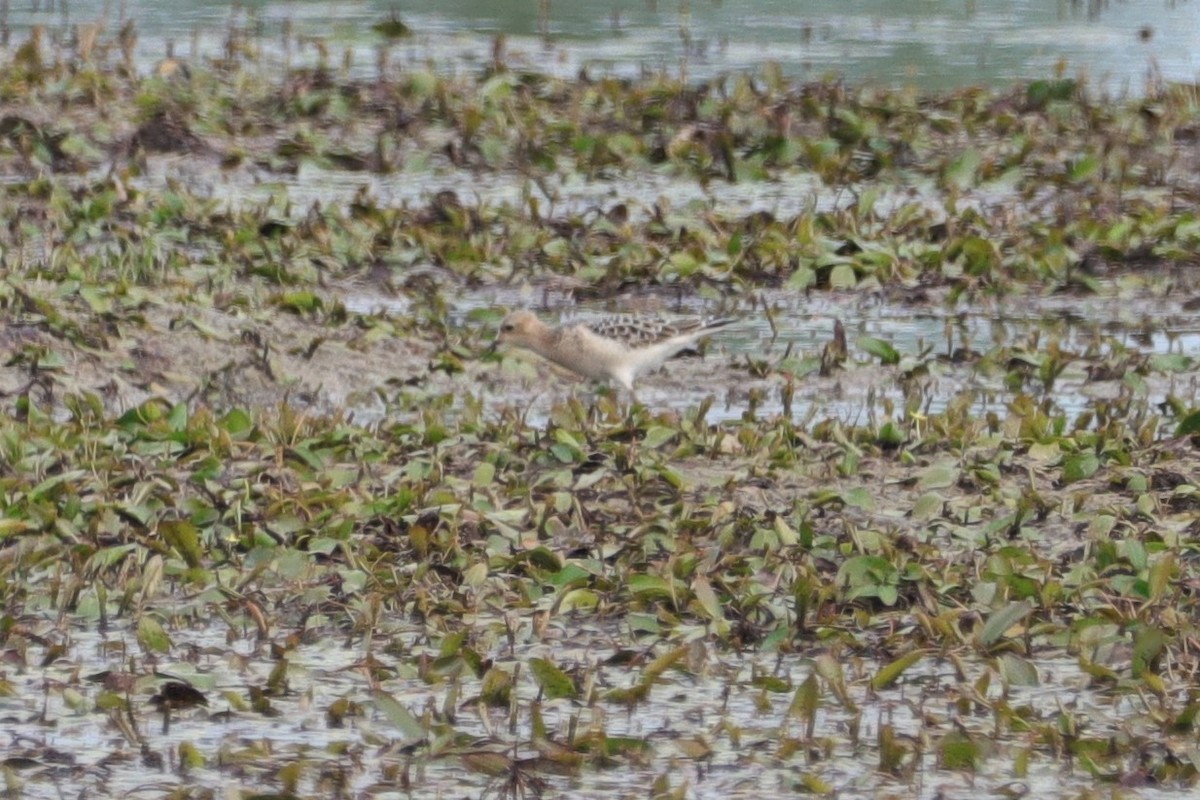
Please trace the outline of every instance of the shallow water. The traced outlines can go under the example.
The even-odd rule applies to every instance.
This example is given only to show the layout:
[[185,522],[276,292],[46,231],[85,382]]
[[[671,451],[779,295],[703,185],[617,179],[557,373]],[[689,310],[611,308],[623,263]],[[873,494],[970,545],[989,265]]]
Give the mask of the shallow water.
[[[246,698],[248,686],[263,686],[278,662],[247,632],[233,632],[215,620],[166,625],[176,652],[198,654],[191,663],[172,660],[155,664],[160,672],[194,682],[209,698],[209,708],[175,713],[168,733],[147,701],[155,682],[144,679],[131,694],[134,721],[149,753],[163,756],[163,766],[143,763],[140,751],[122,739],[103,712],[92,707],[100,691],[96,683],[78,683],[76,676],[124,664],[102,653],[136,637],[128,619],[118,618],[104,636],[88,621],[64,618],[71,629],[69,646],[50,667],[8,673],[14,692],[0,700],[13,755],[39,745],[56,749],[68,761],[21,768],[22,798],[73,797],[86,788],[90,796],[161,796],[171,789],[199,784],[225,792],[278,788],[280,766],[301,763],[299,791],[310,797],[323,791],[319,776],[338,773],[351,797],[393,796],[400,788],[383,771],[410,762],[414,793],[460,791],[475,796],[491,784],[488,777],[464,769],[457,755],[435,756],[421,746],[408,756],[397,749],[405,740],[358,665],[367,652],[362,643],[344,647],[336,631],[310,628],[310,641],[288,652],[288,694],[270,699],[277,717],[237,708],[233,698]],[[938,719],[949,712],[943,701],[964,686],[951,663],[931,654],[906,671],[895,687],[873,692],[866,685],[882,664],[856,656],[841,659],[849,692],[862,711],[858,722],[824,690],[810,744],[788,758],[778,755],[783,739],[803,736],[804,722],[789,711],[795,690],[815,669],[814,656],[739,653],[710,647],[699,628],[685,669],[668,671],[634,712],[610,704],[543,700],[542,710],[550,735],[563,740],[573,717],[581,737],[594,725],[611,736],[632,736],[648,744],[645,754],[609,767],[585,766],[574,776],[547,776],[550,796],[642,796],[646,784],[665,773],[675,786],[690,781],[689,798],[749,798],[794,791],[799,774],[810,773],[839,787],[838,797],[876,797],[888,789],[907,797],[934,797],[947,790],[998,792],[1012,781],[1012,750],[1029,747],[1021,738],[1002,735],[974,775],[939,769],[934,753],[925,752],[911,780],[889,778],[863,767],[862,748],[873,750],[879,725],[890,724],[901,737],[922,737],[925,714]],[[1073,655],[1039,656],[1037,685],[1004,688],[1009,705],[1039,709],[1032,716],[1048,725],[1064,706],[1092,737],[1132,732],[1145,710],[1136,702],[1091,685]],[[517,662],[552,654],[559,665],[587,665],[600,690],[635,683],[638,672],[599,664],[625,634],[588,624],[576,631],[553,625],[543,640],[529,635],[528,625],[519,626],[514,650],[501,638],[481,655],[510,671]],[[444,709],[450,683],[426,683],[413,673],[421,652],[436,656],[422,625],[393,617],[377,634],[373,657],[394,676],[385,675],[377,687],[419,719],[426,709]],[[529,720],[523,713],[512,728],[505,709],[483,709],[469,700],[480,685],[468,672],[462,680],[451,728],[459,735],[499,749],[519,745],[519,754],[529,755]],[[1035,797],[1087,790],[1093,779],[1082,769],[1064,772],[1062,764],[1040,749],[1030,757],[1028,774],[1020,777]],[[362,705],[362,714],[346,717],[344,728],[329,725],[325,711],[340,697]],[[988,741],[994,736],[992,719],[985,714],[961,716],[959,726]],[[178,747],[186,742],[211,759],[205,766],[183,771],[178,764]],[[970,682],[993,667],[989,660],[959,653]],[[527,673],[518,680],[519,708],[528,709],[538,691]],[[27,615],[24,624],[53,636],[57,611],[42,619]],[[503,625],[493,613],[475,618],[477,633]],[[768,675],[781,681],[783,691],[767,691],[755,678]],[[73,709],[63,701],[67,687],[83,696],[83,704]],[[1174,792],[1143,788],[1136,797],[1177,796]],[[404,642],[402,658],[381,649],[396,640]],[[710,757],[696,760],[689,742],[709,748]],[[860,746],[848,735],[857,724]]]
[[[718,311],[742,317],[740,322],[712,335],[704,362],[683,358],[639,380],[638,399],[654,408],[687,411],[711,396],[715,401],[707,417],[712,421],[741,419],[750,407],[748,391],[757,391],[756,414],[767,417],[783,415],[782,378],[777,372],[761,380],[748,380],[743,366],[750,359],[780,364],[786,353],[791,360],[819,356],[839,321],[845,330],[850,357],[844,370],[827,379],[808,374],[797,380],[791,415],[797,421],[831,418],[854,424],[887,417],[881,410],[886,400],[903,412],[906,400],[899,369],[919,358],[930,370],[922,379],[919,413],[939,413],[966,391],[972,393],[971,413],[1002,412],[1017,392],[1005,385],[1003,374],[985,375],[971,362],[953,364],[946,358],[954,349],[966,347],[982,355],[1002,346],[1035,354],[1052,340],[1064,351],[1078,355],[1046,394],[1068,419],[1074,419],[1097,400],[1116,397],[1121,389],[1119,380],[1090,381],[1086,367],[1098,358],[1123,354],[1147,356],[1200,353],[1200,312],[1150,299],[1130,300],[1113,295],[1088,298],[1035,297],[976,306],[923,305],[856,294],[820,293],[804,299],[793,292],[761,292],[759,302],[773,308],[772,322],[758,309],[726,303]],[[528,288],[496,288],[456,297],[450,314],[462,323],[470,312],[481,307],[534,308],[547,320],[588,320],[612,310],[611,303],[577,303],[560,293],[543,294]],[[552,405],[581,390],[579,384],[555,378],[505,386],[489,402],[527,407],[531,424],[541,424]],[[1169,392],[1194,405],[1200,401],[1195,372],[1177,376],[1152,374],[1145,379],[1155,399]],[[342,298],[350,310],[361,313],[408,313],[407,300],[362,293]],[[861,335],[888,341],[901,355],[900,367],[885,367],[855,344]],[[663,315],[704,315],[717,309],[693,297],[664,302]],[[1036,382],[1022,387],[1022,392],[1043,396]],[[519,361],[537,361],[518,353],[510,357]],[[1082,358],[1091,347],[1098,355]]]
[[510,62],[570,76],[585,68],[595,73],[634,75],[649,68],[699,78],[760,67],[766,61],[777,62],[785,73],[808,80],[836,73],[852,81],[942,89],[965,85],[1004,85],[1013,81],[1048,77],[1058,70],[1085,74],[1108,92],[1138,94],[1159,80],[1195,82],[1200,74],[1195,2],[1142,2],[1005,0],[1001,2],[897,3],[884,0],[815,0],[800,5],[790,0],[605,0],[589,3],[518,0],[484,3],[469,0],[410,0],[400,6],[388,0],[336,3],[325,0],[252,0],[240,3],[180,0],[32,0],[8,5],[3,25],[10,44],[38,24],[65,41],[72,26],[100,20],[115,31],[129,18],[136,22],[142,57],[151,64],[173,46],[178,55],[196,58],[221,54],[228,29],[234,29],[276,60],[294,63],[315,60],[316,49],[305,38],[320,37],[338,55],[349,50],[359,72],[374,71],[380,37],[369,28],[398,10],[415,35],[392,46],[392,63],[419,64],[432,61],[450,69],[470,69],[491,59],[493,36],[505,34]]

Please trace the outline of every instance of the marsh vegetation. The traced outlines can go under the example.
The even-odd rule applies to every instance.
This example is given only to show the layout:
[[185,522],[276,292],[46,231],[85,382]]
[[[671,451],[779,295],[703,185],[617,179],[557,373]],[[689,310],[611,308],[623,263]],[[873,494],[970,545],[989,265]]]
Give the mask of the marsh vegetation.
[[[127,38],[96,34],[60,56],[32,37],[0,70],[0,403],[0,708],[8,738],[1,768],[11,797],[102,794],[159,797],[565,796],[744,797],[787,793],[863,797],[996,793],[1090,797],[1182,795],[1196,784],[1197,523],[1200,518],[1196,349],[1200,99],[1195,86],[1167,85],[1144,99],[1113,101],[1068,78],[936,94],[792,81],[773,69],[693,83],[662,76],[563,79],[492,63],[469,75],[405,68],[358,78],[331,62],[270,75],[233,42],[222,60],[135,69]],[[505,309],[516,307],[739,313],[746,326],[653,377],[645,406],[568,382],[536,362],[484,352]]]

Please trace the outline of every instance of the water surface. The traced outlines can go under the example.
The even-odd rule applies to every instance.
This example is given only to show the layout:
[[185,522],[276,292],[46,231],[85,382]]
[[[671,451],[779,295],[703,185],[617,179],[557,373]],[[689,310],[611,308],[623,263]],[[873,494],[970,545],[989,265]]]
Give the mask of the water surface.
[[1200,74],[1200,32],[1196,4],[1189,0],[1120,2],[1015,0],[899,3],[886,0],[743,0],[554,2],[550,0],[410,0],[400,5],[388,0],[337,3],[326,0],[251,0],[239,3],[183,0],[61,0],[10,4],[4,23],[12,47],[32,25],[40,25],[65,42],[74,24],[101,21],[114,30],[129,19],[136,22],[142,56],[152,62],[172,43],[180,55],[218,55],[230,29],[249,37],[264,53],[289,61],[315,58],[312,38],[323,40],[337,54],[349,50],[359,71],[375,70],[376,51],[383,40],[370,26],[399,12],[414,34],[394,44],[393,63],[435,62],[444,68],[473,67],[492,58],[494,37],[507,38],[506,56],[514,63],[562,75],[574,75],[581,69],[626,75],[657,69],[698,79],[777,63],[785,73],[808,81],[835,73],[851,81],[939,89],[978,84],[996,86],[1049,76],[1060,70],[1085,76],[1108,92],[1138,94],[1161,80],[1195,82]]

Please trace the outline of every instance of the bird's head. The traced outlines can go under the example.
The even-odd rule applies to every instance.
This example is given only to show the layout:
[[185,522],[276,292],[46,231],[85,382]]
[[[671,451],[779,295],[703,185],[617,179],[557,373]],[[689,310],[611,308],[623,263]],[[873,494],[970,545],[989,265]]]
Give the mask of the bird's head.
[[492,346],[493,350],[501,345],[513,345],[521,347],[528,347],[546,328],[534,314],[526,310],[518,310],[507,315],[502,321]]

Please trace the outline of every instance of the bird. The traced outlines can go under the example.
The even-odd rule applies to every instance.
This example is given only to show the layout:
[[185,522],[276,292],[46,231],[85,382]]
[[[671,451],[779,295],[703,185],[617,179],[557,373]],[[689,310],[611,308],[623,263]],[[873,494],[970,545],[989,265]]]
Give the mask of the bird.
[[737,321],[729,317],[683,320],[672,322],[660,318],[631,315],[618,315],[590,321],[548,326],[527,309],[510,312],[502,321],[492,349],[502,345],[512,345],[531,351],[556,364],[589,379],[613,382],[633,393],[635,380],[642,374],[655,368],[694,344],[703,337]]

